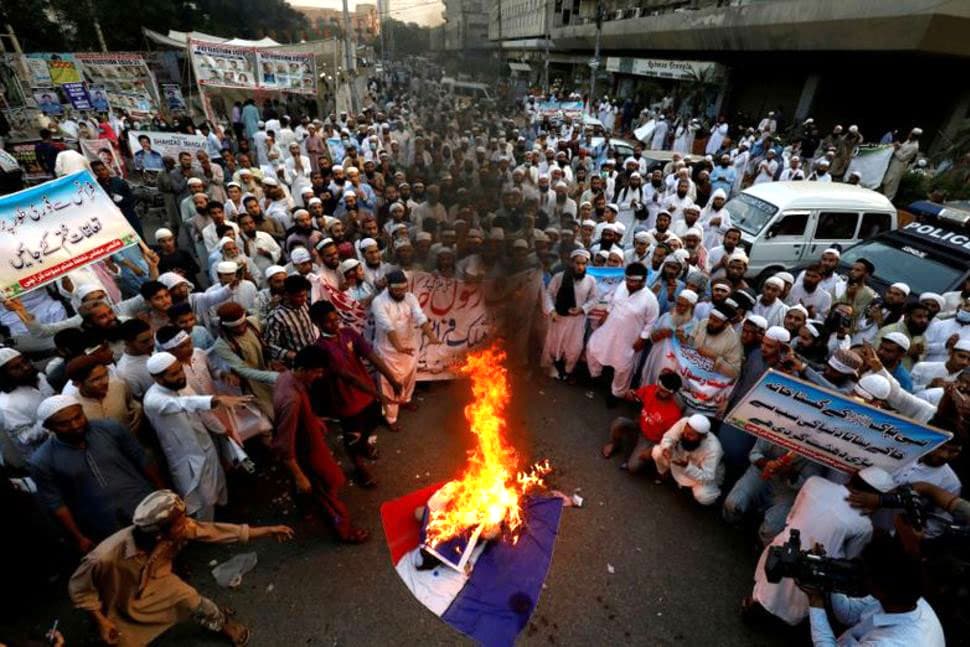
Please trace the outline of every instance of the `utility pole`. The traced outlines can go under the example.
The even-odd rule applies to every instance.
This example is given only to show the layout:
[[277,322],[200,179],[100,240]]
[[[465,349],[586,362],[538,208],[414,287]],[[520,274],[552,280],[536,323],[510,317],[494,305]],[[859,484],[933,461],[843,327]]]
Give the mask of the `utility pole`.
[[85,3],[90,14],[95,32],[97,38],[102,52],[108,52],[108,50],[98,18],[92,0],[85,0]]
[[550,46],[551,36],[552,8],[554,8],[553,0],[547,0],[544,4],[545,47],[544,68],[544,94],[548,99],[550,91],[549,67],[550,63]]
[[597,0],[595,21],[596,20],[595,46],[593,59],[589,62],[590,72],[590,80],[589,111],[592,116],[596,89],[596,75],[601,63],[600,60],[600,43],[603,15],[603,9],[602,0]]
[[386,74],[386,61],[384,24],[384,14],[386,10],[386,5],[389,0],[377,0],[378,16],[378,27],[380,39],[381,58],[383,74]]
[[348,4],[348,0],[343,0],[342,5],[344,29],[344,37],[345,71],[348,81],[350,100],[350,112],[355,116],[358,112],[358,103],[356,93],[356,78],[354,61],[355,53],[352,48],[351,27]]

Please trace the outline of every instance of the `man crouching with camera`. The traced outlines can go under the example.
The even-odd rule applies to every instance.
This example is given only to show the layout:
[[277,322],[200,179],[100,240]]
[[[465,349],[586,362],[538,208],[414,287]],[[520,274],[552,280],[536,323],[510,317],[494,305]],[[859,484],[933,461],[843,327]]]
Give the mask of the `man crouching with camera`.
[[[922,572],[920,563],[906,552],[898,540],[887,535],[879,535],[863,549],[859,563],[861,588],[868,594],[863,597],[850,597],[840,593],[826,593],[814,582],[796,579],[801,589],[808,595],[810,607],[809,614],[813,644],[817,647],[859,645],[919,645],[923,647],[943,647],[945,643],[943,629],[934,611],[922,596]],[[846,628],[837,638],[829,619],[829,615]]]

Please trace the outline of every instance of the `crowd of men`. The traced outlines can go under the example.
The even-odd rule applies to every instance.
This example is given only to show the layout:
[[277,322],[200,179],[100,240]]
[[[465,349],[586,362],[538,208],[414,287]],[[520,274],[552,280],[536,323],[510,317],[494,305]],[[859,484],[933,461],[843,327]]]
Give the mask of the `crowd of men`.
[[[475,284],[534,270],[543,284],[523,309],[535,308],[530,357],[554,380],[602,382],[611,407],[626,399],[640,409],[637,418],[618,417],[605,435],[602,457],[620,456],[623,469],[672,480],[702,506],[720,505],[727,523],[751,525],[763,549],[785,543],[794,528],[836,557],[863,557],[871,567],[871,599],[829,598],[856,641],[943,645],[940,614],[957,630],[961,615],[940,578],[924,586],[918,565],[940,557],[933,542],[968,505],[959,496],[967,465],[960,451],[970,423],[970,282],[958,292],[914,294],[901,282],[878,294],[868,283],[876,268],[865,259],[839,274],[840,249],[828,249],[796,275],[783,271],[755,285],[726,200],[764,171],[720,175],[717,169],[733,168],[727,127],[710,160],[648,168],[640,148],[620,163],[583,146],[590,134],[568,122],[531,124],[527,109],[501,112],[490,106],[459,107],[430,80],[415,74],[406,83],[378,84],[360,115],[333,114],[319,121],[246,102],[223,124],[201,126],[213,146],[171,160],[151,179],[166,198],[165,224],[146,236],[151,245],[71,274],[54,286],[5,303],[9,345],[0,349],[0,416],[5,480],[42,504],[84,559],[71,581],[72,600],[89,613],[105,641],[139,645],[189,617],[242,645],[249,631],[171,572],[173,554],[190,539],[222,542],[292,534],[288,527],[253,528],[213,522],[229,496],[226,471],[264,469],[249,457],[261,445],[289,472],[299,500],[321,513],[342,542],[367,541],[339,494],[348,479],[325,441],[329,424],[339,428],[356,483],[373,488],[378,429],[401,431],[400,410],[412,408],[419,350],[439,339],[408,284],[418,270]],[[953,439],[897,474],[870,467],[851,476],[828,469],[719,420],[771,368],[863,402],[954,433]],[[766,615],[794,625],[809,617],[817,645],[835,641],[818,590],[802,591],[792,579],[768,583],[761,558],[745,615]],[[713,370],[734,381],[732,395],[716,417],[690,410],[678,395],[684,384],[666,360],[674,342],[711,359]],[[907,484],[933,501],[933,520],[914,542],[882,541],[883,533],[903,540],[918,535],[886,514],[862,514],[880,507],[880,496]],[[600,291],[588,267],[623,268],[624,280],[611,292]],[[128,184],[92,164],[109,193],[124,194]],[[888,567],[906,576],[886,579]]]

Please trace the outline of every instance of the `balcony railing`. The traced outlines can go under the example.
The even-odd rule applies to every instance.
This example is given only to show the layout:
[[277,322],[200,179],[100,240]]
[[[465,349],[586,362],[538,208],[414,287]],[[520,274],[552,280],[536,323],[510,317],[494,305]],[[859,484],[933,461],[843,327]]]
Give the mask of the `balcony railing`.
[[[686,12],[718,8],[727,8],[769,2],[778,0],[602,0],[604,22],[642,18],[678,12]],[[576,26],[595,24],[597,4],[594,0],[556,0],[553,27]]]

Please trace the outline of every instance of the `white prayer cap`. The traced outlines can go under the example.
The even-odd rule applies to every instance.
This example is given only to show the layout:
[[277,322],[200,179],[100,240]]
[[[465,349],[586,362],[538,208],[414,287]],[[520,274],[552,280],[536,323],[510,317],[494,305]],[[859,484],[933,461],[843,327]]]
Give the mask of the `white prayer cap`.
[[235,274],[239,269],[237,264],[233,261],[222,261],[217,264],[216,269],[218,274]]
[[683,289],[677,296],[677,298],[683,298],[688,301],[691,305],[695,305],[697,303],[698,297],[697,293],[692,290],[688,289]]
[[310,215],[308,211],[304,208],[300,208],[296,210],[293,212],[294,217],[304,214],[308,216]]
[[481,241],[484,237],[483,233],[480,229],[476,228],[470,228],[466,234],[466,240],[473,239]]
[[422,231],[415,234],[415,239],[417,242],[426,241],[432,241],[433,237],[431,233],[426,231]]
[[[642,177],[639,172],[634,172],[630,174],[630,179],[636,178],[638,179],[642,179]],[[631,161],[636,161],[631,158]]]
[[549,242],[550,240],[549,236],[545,232],[541,230],[534,230],[533,237],[533,242]]
[[684,211],[687,212],[695,212],[699,213],[701,210],[699,206],[695,204],[692,204],[685,207],[684,206]]
[[170,353],[163,351],[154,353],[148,360],[146,364],[146,367],[150,375],[156,375],[162,373],[173,364],[178,361],[176,357]]
[[223,247],[227,244],[231,243],[235,243],[234,239],[228,236],[224,236],[217,242],[217,247],[221,249]]
[[340,274],[344,274],[347,272],[356,268],[360,265],[360,261],[356,259],[350,258],[352,259],[347,259],[341,262],[338,267],[338,271]]
[[394,249],[398,249],[406,247],[412,247],[410,240],[406,238],[395,240],[394,245]]
[[727,199],[727,195],[724,189],[718,188],[713,193],[711,196],[711,201],[718,198]]
[[73,294],[81,301],[82,301],[88,296],[97,291],[105,292],[104,288],[100,285],[96,284],[89,283],[85,284],[82,284],[76,287]]
[[238,171],[241,177],[244,175],[253,176],[253,173],[251,169],[243,167]]
[[365,238],[359,242],[359,249],[363,250],[367,249],[371,247],[377,247],[378,245],[377,241],[372,238]]
[[853,177],[857,177],[861,179],[861,173],[857,171],[851,171],[849,174],[850,178]]
[[683,265],[687,264],[689,260],[690,254],[686,249],[678,249],[673,251],[674,252],[670,255],[676,258]]
[[826,254],[832,254],[836,256],[837,258],[841,258],[841,252],[839,249],[835,248],[826,248],[822,253],[823,257]]
[[192,283],[188,281],[185,277],[175,272],[170,271],[159,275],[158,280],[170,290],[177,285],[184,283],[188,285],[190,290],[194,287]]
[[541,182],[545,180],[546,181],[550,181],[550,177],[548,173],[543,173],[538,176],[538,181]]
[[489,240],[500,241],[505,241],[505,233],[503,229],[498,227],[493,227],[490,231],[488,236]]
[[528,249],[529,247],[528,243],[524,239],[518,238],[513,241],[512,246],[513,248],[524,249]]
[[187,180],[187,185],[204,185],[203,181],[199,178],[196,177],[192,177]]
[[874,466],[870,466],[863,469],[858,472],[858,476],[869,485],[881,493],[887,493],[896,488],[896,483],[890,474],[882,468]]
[[787,329],[780,326],[770,326],[765,333],[766,338],[785,344],[789,343],[791,339],[791,336]]
[[904,334],[900,332],[891,332],[886,334],[882,338],[882,340],[891,342],[901,347],[905,351],[909,350],[911,343],[910,339]]
[[619,208],[617,204],[613,203],[607,203],[606,208],[618,214],[619,210]]
[[225,183],[225,186],[227,189],[231,187],[235,187],[241,189],[242,189],[241,185],[238,182],[232,181]]
[[911,130],[911,134],[918,137],[919,136],[923,134],[923,130],[919,127],[915,127]]
[[166,238],[170,238],[174,237],[173,232],[169,229],[163,227],[156,230],[155,235],[156,243]]
[[594,220],[590,219],[586,219],[581,222],[581,227],[586,227],[595,228],[596,224],[597,224]]
[[795,310],[800,311],[807,318],[809,314],[808,310],[801,304],[797,304],[792,306],[788,309],[789,312]]
[[343,198],[352,197],[357,197],[357,195],[355,191],[349,189],[343,192],[342,196]]
[[332,172],[342,172],[344,171],[344,167],[340,164],[336,164],[331,167]]
[[767,330],[768,326],[767,320],[762,316],[754,314],[749,314],[745,316],[745,321],[749,322],[753,325],[757,327],[762,331]]
[[707,434],[710,430],[710,422],[708,418],[700,414],[693,414],[688,418],[687,423],[696,433],[703,434]]
[[649,242],[650,236],[648,232],[644,231],[639,231],[634,234],[634,242]]
[[938,304],[941,309],[945,306],[945,300],[942,295],[932,292],[925,292],[919,295],[919,302],[926,301],[933,301]]
[[47,398],[40,403],[37,409],[36,416],[37,420],[43,424],[52,416],[60,411],[73,406],[81,406],[81,404],[74,395],[54,395]]
[[803,123],[805,125],[806,125],[814,123],[814,119],[812,117],[808,117]]
[[570,258],[574,258],[581,257],[588,261],[589,261],[591,257],[590,253],[587,250],[579,248],[581,249],[576,249],[571,252]]
[[334,240],[330,236],[322,239],[315,244],[315,248],[318,250],[322,250],[325,247],[336,244]]
[[270,265],[264,272],[264,276],[267,280],[273,276],[281,273],[286,275],[286,270],[283,266],[277,265]]
[[602,258],[604,260],[608,260],[609,258],[609,251],[605,250],[599,250],[596,255],[598,258]]
[[854,391],[858,394],[869,399],[884,400],[888,397],[891,391],[891,386],[888,380],[881,375],[871,373],[863,376],[855,386]]
[[626,230],[626,225],[618,221],[613,223],[614,228],[618,234],[623,235]]
[[322,200],[321,199],[317,197],[313,197],[307,202],[307,206],[312,206],[316,204],[322,204]]
[[260,128],[265,127],[265,122],[262,120],[258,120],[257,125]]
[[772,276],[779,278],[785,283],[789,284],[793,284],[795,280],[792,274],[783,270],[782,272],[777,272]]
[[291,252],[291,260],[294,265],[303,263],[311,261],[312,259],[310,252],[304,247],[298,247]]
[[276,179],[268,176],[267,176],[262,179],[262,184],[268,186],[274,186],[274,187],[279,185]]
[[164,524],[168,520],[180,512],[185,513],[185,503],[175,492],[166,489],[153,492],[144,498],[138,505],[133,514],[133,524],[144,531],[149,532],[157,532]]
[[397,223],[392,226],[391,229],[392,234],[401,231],[407,231],[408,228],[406,224],[402,223]]
[[901,291],[907,296],[909,295],[911,290],[909,286],[905,283],[901,282],[895,282],[890,287]]
[[14,359],[21,356],[20,352],[12,348],[6,347],[0,347],[0,367],[4,366],[9,362]]
[[970,338],[961,338],[954,344],[951,350],[956,350],[964,352],[970,352]]
[[566,182],[562,181],[558,181],[554,186],[554,189],[568,189],[568,186]]
[[772,276],[765,280],[764,285],[772,285],[776,287],[781,290],[785,289],[784,288],[784,281],[776,276]]
[[606,230],[616,233],[618,233],[618,228],[615,226],[619,223],[608,223],[604,224],[601,231],[608,231]]
[[691,227],[684,233],[684,238],[691,237],[689,236],[695,237],[699,239],[703,239],[703,231],[699,228],[695,227]]
[[824,159],[819,160],[817,164],[821,167],[824,166],[824,167],[828,167],[830,166],[830,162],[826,159],[822,158]]
[[858,132],[858,126],[856,125],[850,125],[849,129],[849,132],[854,134]]
[[351,165],[345,168],[345,173],[350,174],[359,173],[359,171],[356,167]]

